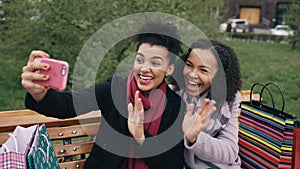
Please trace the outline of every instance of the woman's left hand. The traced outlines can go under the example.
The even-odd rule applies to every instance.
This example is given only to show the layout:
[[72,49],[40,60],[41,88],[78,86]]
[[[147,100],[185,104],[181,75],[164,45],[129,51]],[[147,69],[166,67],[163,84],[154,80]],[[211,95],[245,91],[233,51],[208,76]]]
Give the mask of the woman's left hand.
[[138,90],[135,94],[135,104],[133,108],[132,102],[128,104],[128,128],[133,137],[135,138],[137,142],[141,145],[143,144],[145,139],[143,123],[144,121],[144,108],[141,100],[139,97],[139,92]]
[[194,110],[194,105],[192,104],[188,105],[188,109],[183,121],[182,128],[185,135],[185,136],[190,143],[194,143],[196,141],[197,137],[197,136],[203,129],[209,125],[211,120],[210,119],[211,115],[216,111],[216,107],[215,106],[216,102],[214,100],[204,99],[204,100],[200,108],[193,114]]

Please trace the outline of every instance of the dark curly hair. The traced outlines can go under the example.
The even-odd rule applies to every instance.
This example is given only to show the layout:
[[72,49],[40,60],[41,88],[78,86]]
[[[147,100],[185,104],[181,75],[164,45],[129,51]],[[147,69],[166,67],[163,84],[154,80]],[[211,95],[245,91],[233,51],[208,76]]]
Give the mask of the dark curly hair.
[[[218,71],[212,81],[212,84],[216,84],[216,87],[210,92],[214,92],[215,95],[219,95],[224,92],[225,81],[224,83],[222,80],[225,73],[226,85],[226,102],[230,102],[234,101],[236,93],[241,90],[241,80],[240,65],[237,57],[234,51],[231,47],[215,40],[201,39],[192,44],[187,53],[184,54],[181,58],[185,63],[189,55],[194,48],[209,49],[212,51],[215,56],[219,58],[217,62],[221,62],[224,70],[220,70],[220,65]],[[178,64],[177,62],[176,67],[176,73],[175,78],[177,76],[176,81],[178,89],[182,86],[184,86],[184,81],[182,76],[183,64]],[[178,77],[179,74],[182,77]],[[223,96],[217,96],[220,98]],[[182,79],[178,81],[177,79]],[[219,102],[222,100],[218,100]],[[174,80],[173,83],[174,85]]]
[[169,51],[170,64],[171,63],[175,63],[176,58],[176,54],[178,56],[183,53],[181,46],[180,36],[178,30],[176,26],[170,23],[167,23],[159,21],[151,21],[147,22],[139,29],[135,38],[136,42],[138,42],[137,49],[140,45],[144,43],[148,43],[152,45],[157,45],[166,47]]

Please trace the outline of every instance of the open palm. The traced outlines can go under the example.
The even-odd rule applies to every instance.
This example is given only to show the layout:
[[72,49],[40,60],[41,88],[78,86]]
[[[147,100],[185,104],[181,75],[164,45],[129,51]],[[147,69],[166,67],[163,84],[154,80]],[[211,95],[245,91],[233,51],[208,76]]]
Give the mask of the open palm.
[[182,128],[185,135],[185,136],[190,143],[194,143],[196,140],[198,134],[206,127],[207,127],[211,120],[210,119],[211,115],[216,111],[215,102],[214,100],[204,99],[204,100],[201,106],[197,111],[197,112],[193,114],[194,109],[194,105],[189,103],[186,114],[183,121]]
[[134,137],[139,144],[143,144],[145,137],[144,132],[144,128],[143,124],[144,120],[144,108],[141,100],[139,97],[139,93],[138,90],[135,94],[135,103],[134,107],[132,103],[129,103],[128,106],[128,128],[133,137]]

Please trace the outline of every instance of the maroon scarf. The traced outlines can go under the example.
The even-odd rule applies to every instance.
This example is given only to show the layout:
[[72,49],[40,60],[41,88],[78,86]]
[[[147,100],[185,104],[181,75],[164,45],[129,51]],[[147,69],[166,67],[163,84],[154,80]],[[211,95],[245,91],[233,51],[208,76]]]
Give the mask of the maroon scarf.
[[[144,129],[152,135],[155,136],[157,135],[161,120],[166,98],[166,93],[167,85],[165,81],[163,81],[161,85],[159,85],[157,89],[153,89],[150,93],[146,94],[142,92],[139,92],[139,97],[141,98],[144,108]],[[134,100],[134,96],[136,91],[139,90],[135,79],[132,70],[128,78],[127,85],[127,93],[128,103],[130,102],[134,105],[135,101]],[[149,167],[144,163],[142,159],[137,159],[129,158],[128,163],[128,168],[133,169],[148,169]]]

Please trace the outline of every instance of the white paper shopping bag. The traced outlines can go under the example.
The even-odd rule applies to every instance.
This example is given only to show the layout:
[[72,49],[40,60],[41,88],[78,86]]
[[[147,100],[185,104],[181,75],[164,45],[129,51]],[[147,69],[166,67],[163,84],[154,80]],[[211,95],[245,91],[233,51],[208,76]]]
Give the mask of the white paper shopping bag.
[[28,168],[27,164],[26,159],[28,153],[35,134],[36,130],[38,126],[36,125],[26,128],[19,126],[16,127],[14,131],[10,136],[8,140],[3,144],[2,145],[0,149],[0,168],[14,169],[15,168],[22,169],[26,169]]

